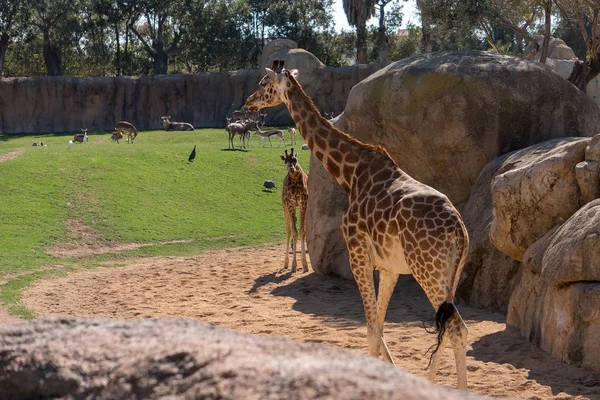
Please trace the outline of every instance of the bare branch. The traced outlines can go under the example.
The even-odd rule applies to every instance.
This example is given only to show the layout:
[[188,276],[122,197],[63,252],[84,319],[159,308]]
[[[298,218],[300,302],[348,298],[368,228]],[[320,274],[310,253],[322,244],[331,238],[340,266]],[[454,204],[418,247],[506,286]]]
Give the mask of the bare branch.
[[148,44],[141,34],[139,33],[135,27],[133,22],[130,22],[128,26],[128,27],[133,34],[139,39],[146,50],[150,55],[153,59],[156,55],[156,53],[154,49],[148,45]]

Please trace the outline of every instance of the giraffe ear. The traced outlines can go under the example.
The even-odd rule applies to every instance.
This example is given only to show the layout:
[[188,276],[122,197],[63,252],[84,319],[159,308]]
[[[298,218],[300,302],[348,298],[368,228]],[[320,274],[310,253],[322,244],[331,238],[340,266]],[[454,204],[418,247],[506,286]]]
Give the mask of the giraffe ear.
[[294,156],[295,157],[297,158],[298,156],[298,152],[296,152]]
[[298,78],[299,74],[299,73],[298,69],[293,69],[289,71],[292,77],[293,76],[294,78]]
[[277,75],[277,73],[271,69],[269,68],[265,68],[266,74],[270,79],[275,80]]
[[282,155],[280,155],[281,159],[284,161],[285,161],[285,157]]

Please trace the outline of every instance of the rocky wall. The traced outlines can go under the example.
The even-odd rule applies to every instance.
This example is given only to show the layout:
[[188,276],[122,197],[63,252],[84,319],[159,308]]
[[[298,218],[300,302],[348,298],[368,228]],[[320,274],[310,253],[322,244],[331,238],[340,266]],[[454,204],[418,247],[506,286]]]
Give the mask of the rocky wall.
[[[0,134],[23,133],[72,132],[85,128],[94,131],[111,130],[116,122],[123,120],[131,122],[140,130],[153,129],[162,129],[161,116],[170,115],[172,120],[192,123],[196,128],[215,127],[224,127],[226,117],[243,106],[246,99],[256,88],[262,74],[261,70],[240,70],[229,72],[206,72],[197,74],[132,77],[94,77],[84,78],[64,77],[10,78],[0,80]],[[343,109],[350,90],[355,84],[380,68],[379,64],[335,68],[322,65],[303,75],[317,84],[304,88],[322,112],[340,113]],[[287,110],[269,110],[266,125],[291,125],[292,121]]]

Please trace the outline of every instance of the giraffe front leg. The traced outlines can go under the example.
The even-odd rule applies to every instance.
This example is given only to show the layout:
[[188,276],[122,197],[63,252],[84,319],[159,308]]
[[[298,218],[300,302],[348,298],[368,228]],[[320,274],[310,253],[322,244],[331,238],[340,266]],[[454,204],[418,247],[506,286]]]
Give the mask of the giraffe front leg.
[[287,269],[289,265],[289,249],[290,245],[291,227],[288,210],[286,209],[284,213],[285,214],[286,232],[286,246],[284,264],[284,269]]
[[292,245],[292,266],[291,268],[292,272],[295,272],[297,268],[297,261],[296,252],[298,240],[298,232],[296,224],[296,211],[295,207],[291,207],[290,214],[289,218],[291,222]]
[[399,275],[388,271],[379,269],[379,287],[377,299],[378,321],[381,333],[381,353],[385,360],[395,365],[392,357],[384,338],[384,329],[383,331],[385,317],[389,302],[397,282]]

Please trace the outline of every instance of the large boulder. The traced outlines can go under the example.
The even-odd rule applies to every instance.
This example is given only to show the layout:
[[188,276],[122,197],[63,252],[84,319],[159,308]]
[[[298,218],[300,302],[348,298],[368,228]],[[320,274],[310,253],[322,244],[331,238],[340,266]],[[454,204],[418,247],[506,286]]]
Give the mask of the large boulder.
[[[468,199],[475,181],[486,164],[503,154],[551,139],[567,136],[589,136],[600,131],[600,108],[588,97],[546,66],[521,59],[484,52],[463,51],[436,53],[411,57],[389,65],[360,82],[351,91],[343,114],[337,122],[350,134],[365,142],[383,145],[400,167],[415,178],[445,193],[461,211]],[[315,186],[321,188],[309,197],[309,208],[314,209],[307,215],[307,226],[318,227],[317,221],[326,215],[333,226],[308,231],[309,242],[318,243],[313,238],[331,235],[341,236],[338,227],[344,210],[337,199],[327,200],[326,196],[340,196],[340,191],[321,189],[328,185],[337,185],[317,163],[311,163],[311,174],[325,177],[314,179]],[[345,256],[336,257],[345,262],[329,267],[330,259],[322,258],[309,246],[313,268],[347,277],[349,267]],[[319,204],[340,204],[340,209],[319,210]],[[337,237],[330,237],[329,243],[344,243]],[[335,253],[345,252],[344,247],[330,249]]]
[[159,398],[230,399],[302,399],[315,398],[340,399],[477,399],[481,397],[431,384],[379,360],[345,350],[310,344],[298,344],[288,339],[245,335],[192,320],[174,319],[158,319],[123,322],[111,320],[51,319],[0,325],[0,398],[5,400],[54,398],[77,399],[155,399]]
[[[524,258],[524,263],[527,268],[538,274],[548,283],[555,286],[561,286],[576,282],[600,282],[600,199],[596,199],[582,207],[563,224],[552,229],[543,237],[527,249]],[[597,307],[600,311],[600,302]]]
[[[495,219],[510,220],[511,229],[490,234],[495,244],[504,235],[506,240],[501,242],[505,251],[507,242],[512,249],[522,246],[526,248],[523,254],[519,251],[515,254],[523,260],[522,276],[511,297],[508,309],[507,323],[518,327],[523,335],[558,359],[600,372],[600,340],[600,223],[600,199],[594,199],[580,208],[576,207],[577,202],[584,203],[584,193],[589,192],[585,185],[596,187],[600,178],[597,173],[593,180],[574,181],[575,170],[588,160],[577,163],[579,159],[594,155],[588,144],[599,139],[591,139],[555,140],[517,152],[506,159],[515,175],[510,178],[512,190],[501,189],[505,192],[512,192],[512,201],[503,204],[501,210],[495,208]],[[542,145],[549,145],[541,152]],[[495,178],[502,179],[502,173]],[[567,215],[575,208],[573,215]]]
[[522,270],[522,264],[501,252],[492,244],[489,237],[491,225],[493,220],[493,209],[491,189],[491,182],[499,171],[505,168],[509,154],[497,158],[488,164],[481,173],[473,187],[469,200],[463,209],[462,215],[469,234],[470,242],[469,252],[459,283],[456,294],[457,299],[472,306],[484,308],[506,313],[511,295],[521,278]]
[[496,175],[492,182],[492,199],[494,206],[494,219],[491,227],[490,238],[497,248],[515,260],[522,261],[526,249],[544,235],[553,227],[565,221],[581,207],[580,189],[575,171],[578,163],[584,161],[585,150],[590,140],[589,138],[564,138],[538,144],[516,152],[510,156],[501,172]]
[[557,359],[589,369],[600,372],[600,306],[600,282],[583,282],[566,285],[556,286],[551,285],[541,276],[525,268],[521,281],[511,297],[507,318],[507,324],[515,326],[521,331],[522,335],[548,352]]

